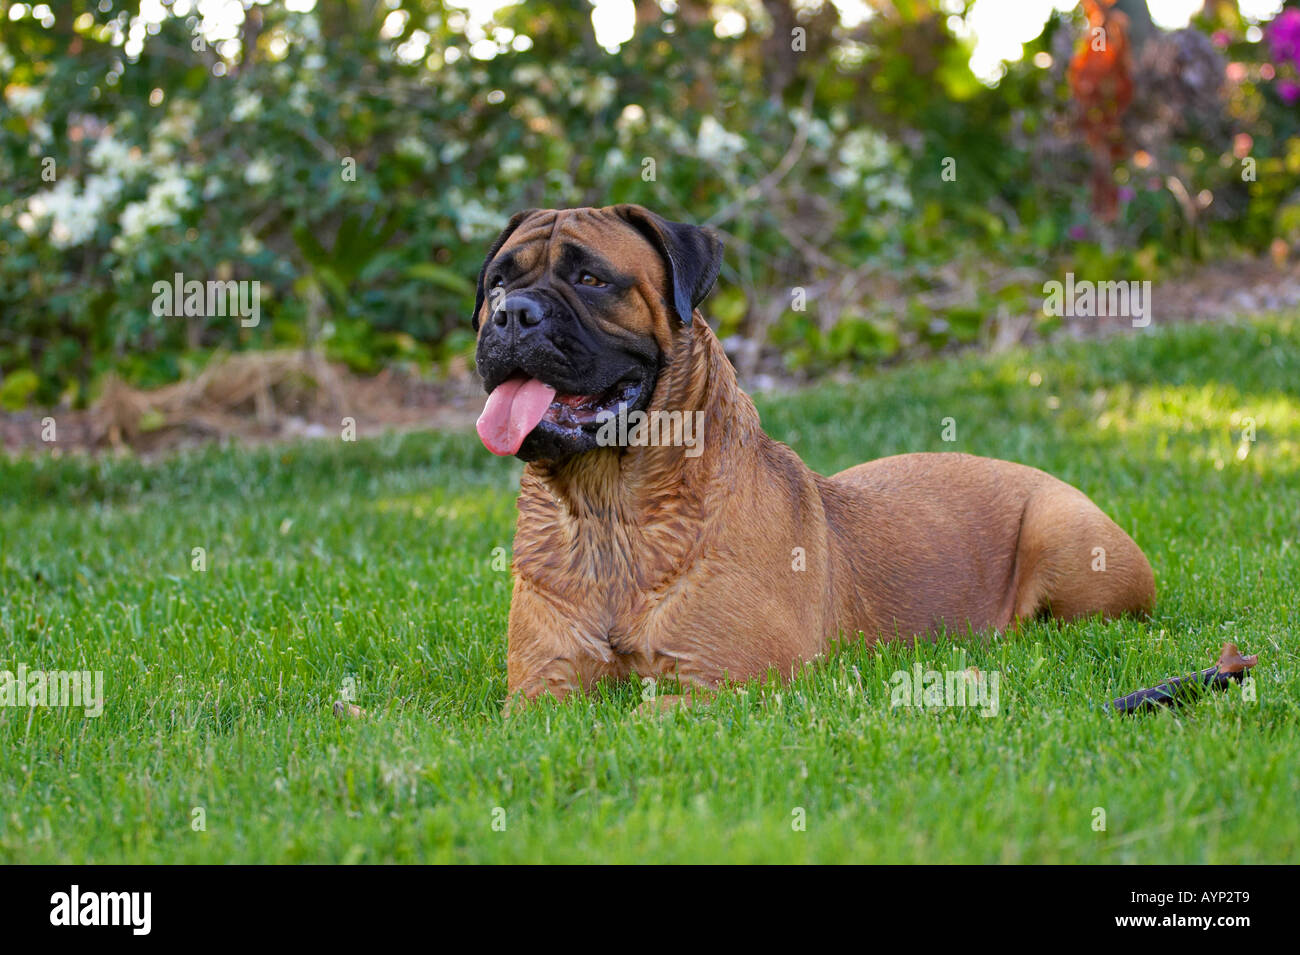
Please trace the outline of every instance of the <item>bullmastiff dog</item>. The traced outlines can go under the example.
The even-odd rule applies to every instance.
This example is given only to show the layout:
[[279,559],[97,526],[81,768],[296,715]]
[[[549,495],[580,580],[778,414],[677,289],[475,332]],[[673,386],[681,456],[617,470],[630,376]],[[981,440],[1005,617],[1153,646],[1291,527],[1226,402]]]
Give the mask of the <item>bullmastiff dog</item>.
[[476,283],[476,363],[488,395],[477,429],[490,452],[524,460],[513,554],[514,586],[508,626],[508,685],[512,703],[586,690],[605,679],[673,677],[686,687],[714,688],[725,682],[787,675],[843,639],[909,639],[939,631],[1000,631],[1041,614],[1062,620],[1147,612],[1155,599],[1152,569],[1136,543],[1079,490],[1033,467],[958,453],[909,453],[868,462],[827,478],[811,471],[791,448],[767,436],[715,334],[697,309],[719,275],[723,243],[707,229],[669,221],[635,204],[519,212],[492,244]]

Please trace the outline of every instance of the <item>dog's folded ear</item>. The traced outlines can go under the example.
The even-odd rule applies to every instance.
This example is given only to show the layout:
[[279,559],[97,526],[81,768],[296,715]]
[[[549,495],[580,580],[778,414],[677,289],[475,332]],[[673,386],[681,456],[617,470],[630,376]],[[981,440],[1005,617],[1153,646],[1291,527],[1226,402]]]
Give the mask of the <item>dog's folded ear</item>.
[[667,267],[675,311],[683,324],[690,325],[694,308],[707,296],[715,283],[722,263],[723,242],[711,229],[669,221],[639,205],[623,204],[612,207],[615,213],[640,231],[659,251]]
[[476,298],[472,320],[472,328],[476,333],[479,328],[479,314],[486,295],[485,283],[487,267],[510,237],[525,219],[539,210],[528,208],[513,215],[503,230],[492,243],[477,278],[476,289]]

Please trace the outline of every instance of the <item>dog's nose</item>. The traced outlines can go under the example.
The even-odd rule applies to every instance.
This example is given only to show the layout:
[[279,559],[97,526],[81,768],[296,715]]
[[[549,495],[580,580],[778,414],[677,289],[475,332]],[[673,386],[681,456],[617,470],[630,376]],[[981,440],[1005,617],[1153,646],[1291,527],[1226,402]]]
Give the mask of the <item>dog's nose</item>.
[[532,296],[517,294],[507,295],[493,314],[492,321],[501,331],[508,335],[522,335],[542,324],[547,317],[547,309],[545,305]]

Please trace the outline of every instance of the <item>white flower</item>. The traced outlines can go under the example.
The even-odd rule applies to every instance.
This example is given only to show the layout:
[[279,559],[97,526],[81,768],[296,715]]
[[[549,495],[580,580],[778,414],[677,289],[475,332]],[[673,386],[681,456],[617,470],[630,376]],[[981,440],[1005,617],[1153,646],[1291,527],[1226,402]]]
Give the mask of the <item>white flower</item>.
[[93,174],[86,177],[83,199],[99,207],[113,203],[121,193],[123,185],[123,178],[115,173]]
[[607,152],[603,162],[606,171],[612,174],[617,172],[627,163],[627,156],[620,149],[614,148]]
[[164,206],[175,209],[187,209],[193,204],[189,189],[189,183],[180,170],[174,167],[164,168],[158,181],[151,185],[147,194],[146,201],[152,204]]
[[858,187],[860,183],[860,175],[857,170],[846,166],[841,166],[831,172],[829,178],[834,185],[841,190],[850,190]]
[[440,151],[439,156],[440,161],[445,164],[453,164],[462,156],[467,152],[469,148],[468,144],[462,141],[456,140],[446,144]]
[[502,176],[507,179],[513,179],[524,173],[528,168],[528,161],[522,156],[510,154],[502,157],[499,162],[499,171]]
[[52,130],[49,124],[43,120],[33,119],[30,125],[31,142],[29,149],[29,155],[37,155],[44,152],[44,148],[52,139]]
[[43,88],[12,85],[5,89],[5,98],[11,108],[20,115],[31,116],[41,107],[44,99],[44,93]]
[[470,242],[489,238],[501,229],[502,219],[499,213],[487,207],[477,199],[471,197],[455,203],[457,221],[456,225],[458,233],[463,241]]
[[175,154],[177,145],[191,143],[200,111],[198,104],[190,101],[177,100],[168,110],[165,116],[152,130],[150,134],[149,160],[155,166],[169,162]]
[[218,197],[224,192],[224,185],[220,178],[214,175],[210,175],[205,182],[202,191],[202,197],[204,201],[209,201]]
[[619,133],[629,133],[644,128],[646,121],[646,113],[643,107],[634,103],[625,106],[615,122],[615,126]]
[[840,165],[831,172],[830,178],[837,187],[845,191],[857,190],[864,191],[869,207],[875,210],[894,210],[905,211],[912,208],[912,198],[905,182],[904,176],[908,163],[905,155],[898,146],[873,129],[861,128],[852,130],[844,136],[836,155]]
[[816,150],[826,150],[832,145],[833,135],[829,124],[817,117],[811,117],[801,108],[795,108],[790,111],[791,119],[796,128],[807,124],[807,137],[809,145]]
[[[127,204],[119,220],[119,230],[121,238],[136,238],[144,234],[150,225],[146,203],[139,201]],[[115,240],[114,247],[118,248]]]
[[230,119],[235,122],[242,122],[255,116],[261,111],[262,103],[261,97],[257,94],[238,90],[235,97],[235,102],[230,114]]
[[88,155],[89,164],[96,169],[130,179],[151,165],[138,148],[133,147],[113,137],[111,130],[105,130],[92,147]]
[[688,152],[692,147],[692,139],[683,127],[675,121],[656,112],[651,121],[651,133],[662,139],[666,139],[670,147],[677,152]]
[[896,178],[891,178],[873,198],[877,202],[881,205],[904,211],[911,209],[913,204],[912,196],[904,183]]
[[244,173],[244,180],[251,185],[258,185],[270,182],[274,175],[274,166],[266,157],[260,156],[250,162]]
[[889,164],[893,158],[889,141],[871,129],[855,129],[844,137],[838,156],[841,163],[860,172],[873,171]]
[[179,212],[189,208],[194,204],[188,182],[179,168],[174,165],[162,168],[158,180],[151,184],[144,200],[130,203],[125,207],[119,220],[120,237],[113,242],[113,247],[120,251],[128,242],[139,238],[152,228],[174,226],[180,223]]
[[[569,101],[574,104],[581,104],[592,112],[597,112],[603,109],[612,102],[617,90],[617,82],[611,77],[607,75],[600,75],[587,85],[578,85],[569,93]],[[554,70],[552,76],[558,79]],[[568,84],[560,83],[561,87]]]
[[154,134],[166,137],[179,142],[186,142],[192,138],[195,126],[200,114],[200,108],[198,102],[187,100],[175,100],[172,104],[163,120],[158,123],[154,129]]
[[293,110],[301,114],[310,115],[313,109],[308,97],[309,90],[305,83],[294,82],[291,87],[287,102]]
[[727,159],[745,150],[747,144],[740,135],[727,131],[717,120],[707,115],[701,122],[697,138],[696,149],[698,155],[707,160],[718,161]]
[[425,140],[411,133],[395,144],[395,150],[400,155],[426,163],[434,159],[433,153]]
[[115,201],[122,188],[122,179],[115,174],[93,175],[87,177],[84,190],[79,194],[74,179],[63,179],[51,189],[32,196],[25,211],[17,216],[17,223],[27,234],[33,234],[40,223],[46,220],[50,221],[50,242],[57,248],[67,248],[82,244],[92,236],[104,210]]
[[104,135],[97,139],[89,152],[88,159],[91,165],[98,169],[113,168],[122,168],[129,160],[129,146],[113,138],[110,132],[106,131]]

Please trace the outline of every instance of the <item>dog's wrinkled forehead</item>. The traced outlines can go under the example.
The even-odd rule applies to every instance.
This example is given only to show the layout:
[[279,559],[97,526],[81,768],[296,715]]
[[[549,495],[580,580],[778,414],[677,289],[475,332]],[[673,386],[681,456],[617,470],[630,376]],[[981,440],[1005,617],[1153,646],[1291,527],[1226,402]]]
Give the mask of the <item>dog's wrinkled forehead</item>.
[[657,283],[665,281],[666,271],[658,251],[647,238],[625,220],[606,209],[585,208],[566,210],[538,210],[524,219],[502,247],[497,256],[498,262],[508,255],[518,260],[518,264],[527,270],[540,270],[548,265],[561,267],[577,265],[588,259],[607,268],[639,271]]
[[657,249],[636,228],[607,209],[584,208],[567,210],[539,210],[525,216],[485,267],[487,283],[501,282],[505,286],[549,280],[563,284],[588,273],[617,290],[633,294],[607,298],[599,318],[614,321],[638,333],[652,336],[656,314],[669,306],[661,290],[667,287],[667,269]]
[[[693,310],[713,286],[721,264],[722,242],[712,230],[666,220],[641,206],[624,204],[606,207],[557,210],[528,210],[515,214],[490,248],[478,278],[474,317],[475,329],[494,306],[495,291],[544,284],[574,307],[575,311],[657,340],[665,348],[671,340],[674,325],[690,327]],[[609,294],[594,298],[572,293],[587,272]]]

